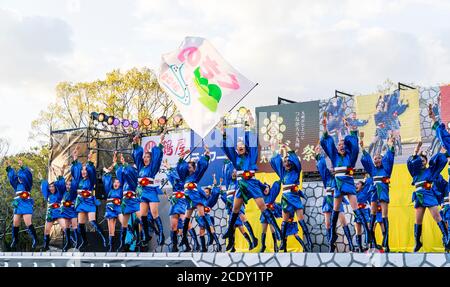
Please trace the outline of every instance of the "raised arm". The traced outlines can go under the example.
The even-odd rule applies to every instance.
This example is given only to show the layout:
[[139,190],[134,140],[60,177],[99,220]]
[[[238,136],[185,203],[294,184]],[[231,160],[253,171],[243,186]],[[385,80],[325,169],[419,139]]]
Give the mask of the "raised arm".
[[203,176],[207,169],[209,164],[210,157],[209,156],[209,152],[207,155],[205,152],[205,155],[201,157],[197,163],[197,165],[196,169],[194,173],[194,177],[196,182],[199,182]]
[[271,158],[270,163],[270,164],[272,168],[279,177],[281,179],[283,179],[285,175],[285,169],[283,165],[283,161],[281,155],[278,153]]
[[8,179],[10,183],[14,190],[17,190],[18,180],[18,178],[15,170],[8,164],[7,169],[6,167],[7,175]]
[[47,201],[50,194],[49,189],[49,184],[47,180],[42,179],[41,182],[41,187],[40,185],[41,192],[45,201]]
[[103,175],[102,178],[105,194],[109,197],[111,191],[113,186],[113,182],[111,173],[108,172]]
[[373,172],[375,168],[373,161],[370,154],[364,149],[364,143],[362,139],[360,142],[360,145],[363,152],[362,155],[361,160],[360,160],[362,165],[363,165],[364,170],[371,176],[373,176]]
[[358,132],[357,130],[350,130],[349,123],[345,122],[347,128],[349,129],[350,133],[344,139],[344,145],[346,153],[350,155],[350,159],[352,167],[353,166],[355,166],[358,158],[359,153]]
[[394,144],[394,139],[392,136],[389,140],[388,144],[388,148],[385,155],[383,156],[382,160],[382,164],[385,170],[388,174],[390,176],[391,176],[393,168],[395,155]]
[[236,165],[237,156],[238,156],[236,151],[234,145],[231,145],[231,148],[227,140],[226,134],[225,130],[223,133],[223,144],[222,148],[225,154],[235,167],[236,167],[237,163]]
[[447,157],[445,153],[438,153],[432,157],[429,162],[429,168],[431,172],[431,176],[433,180],[437,178],[438,176],[442,171],[446,165],[447,163]]
[[248,152],[250,162],[252,165],[256,165],[257,164],[258,152],[258,139],[256,134],[249,131],[246,131],[245,134],[245,145]]
[[321,138],[320,143],[321,146],[324,151],[333,163],[334,165],[334,161],[336,158],[338,153],[333,139],[329,134],[327,124],[327,120],[325,116],[322,122],[324,130],[324,132]]
[[318,145],[315,150],[316,150],[316,166],[319,173],[321,177],[324,187],[326,187],[328,182],[332,177],[332,175],[327,166],[326,163],[325,157],[320,154],[320,148]]
[[88,156],[88,161],[86,164],[86,169],[90,183],[90,190],[94,190],[96,183],[96,171],[93,161],[92,163],[92,158],[93,154],[91,151]]
[[234,167],[230,161],[225,161],[224,165],[222,169],[222,176],[224,180],[223,181],[224,186],[228,189],[230,184],[231,184],[232,179],[232,175],[234,168]]
[[270,189],[270,202],[275,202],[281,190],[281,180],[278,180],[273,183]]
[[151,172],[152,176],[155,176],[158,172],[160,169],[163,157],[163,146],[161,142],[158,146],[153,147],[151,151],[152,156],[151,165],[150,163],[151,168]]

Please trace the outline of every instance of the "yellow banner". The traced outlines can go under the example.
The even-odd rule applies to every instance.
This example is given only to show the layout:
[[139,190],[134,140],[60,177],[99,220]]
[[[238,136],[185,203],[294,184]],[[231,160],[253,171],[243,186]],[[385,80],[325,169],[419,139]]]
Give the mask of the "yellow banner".
[[399,94],[395,92],[389,95],[385,95],[381,93],[376,93],[371,95],[359,96],[355,97],[355,110],[358,119],[364,120],[368,120],[367,124],[358,129],[364,133],[366,138],[365,143],[367,147],[375,135],[382,138],[387,139],[388,135],[393,134],[400,134],[402,143],[413,143],[417,142],[421,139],[420,130],[420,119],[419,92],[416,88],[410,90],[401,90]]

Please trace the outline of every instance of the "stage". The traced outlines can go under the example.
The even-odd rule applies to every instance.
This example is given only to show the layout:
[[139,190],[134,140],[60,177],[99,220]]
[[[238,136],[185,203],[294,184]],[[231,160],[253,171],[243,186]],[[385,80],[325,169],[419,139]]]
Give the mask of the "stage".
[[78,253],[45,252],[23,253],[0,253],[0,267],[450,267],[450,255],[442,253],[391,253],[387,254],[379,253],[278,253],[159,253]]

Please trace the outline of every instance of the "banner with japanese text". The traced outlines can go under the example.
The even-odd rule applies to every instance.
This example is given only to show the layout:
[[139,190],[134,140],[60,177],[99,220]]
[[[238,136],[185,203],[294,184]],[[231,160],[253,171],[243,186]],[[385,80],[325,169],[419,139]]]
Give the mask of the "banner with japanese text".
[[[319,126],[320,122],[319,117],[319,101],[312,101],[308,102],[281,105],[260,107],[256,108],[256,112],[258,127],[259,153],[258,163],[259,171],[264,172],[272,172],[270,165],[270,159],[274,153],[279,151],[280,144],[286,145],[289,150],[294,150],[301,159],[303,171],[315,171],[314,147],[318,143],[320,130]],[[282,150],[283,154],[288,150]]]

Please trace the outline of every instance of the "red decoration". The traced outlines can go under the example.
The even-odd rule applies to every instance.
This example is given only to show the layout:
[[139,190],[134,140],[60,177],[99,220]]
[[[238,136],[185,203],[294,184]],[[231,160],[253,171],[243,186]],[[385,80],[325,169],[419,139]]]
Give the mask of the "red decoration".
[[249,171],[244,171],[242,175],[242,177],[246,180],[251,179],[253,177],[253,173]]
[[212,210],[210,208],[205,206],[204,209],[205,212],[208,213]]
[[352,176],[354,175],[354,169],[352,168],[347,168],[347,173],[346,171],[347,175]]
[[291,191],[294,192],[298,192],[300,189],[299,185],[295,185],[291,187]]
[[60,204],[55,202],[55,204],[54,202],[51,206],[51,208],[55,209],[60,208]]
[[364,209],[366,206],[366,204],[360,203],[358,203],[358,209]]
[[182,192],[175,192],[175,198],[180,199],[184,197],[184,193]]
[[134,195],[135,194],[131,191],[127,191],[125,194],[125,197],[128,199],[132,198]]
[[70,201],[64,201],[63,206],[66,207],[70,207],[72,204],[72,202]]
[[425,182],[423,186],[425,188],[423,189],[430,190],[432,187],[432,183],[430,182]]
[[381,205],[378,205],[377,208],[377,212],[381,212],[382,210]]
[[81,195],[83,198],[87,198],[91,196],[91,192],[87,190],[83,190],[81,193]]
[[274,209],[274,204],[272,203],[270,203],[266,205],[269,210],[274,210],[275,208]]
[[19,196],[20,196],[21,199],[29,199],[30,197],[30,193],[25,191],[23,192],[21,192]]
[[192,190],[196,188],[196,184],[191,182],[187,184],[187,189]]
[[390,178],[386,177],[383,177],[382,180],[382,182],[386,184],[390,184]]
[[140,183],[140,185],[145,187],[146,186],[147,186],[152,183],[151,182],[148,178],[142,178],[139,183]]
[[121,199],[119,198],[114,198],[112,202],[116,205],[120,205],[121,203]]

